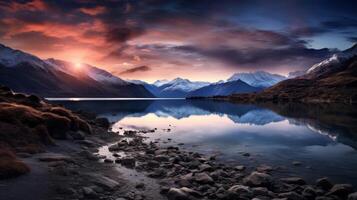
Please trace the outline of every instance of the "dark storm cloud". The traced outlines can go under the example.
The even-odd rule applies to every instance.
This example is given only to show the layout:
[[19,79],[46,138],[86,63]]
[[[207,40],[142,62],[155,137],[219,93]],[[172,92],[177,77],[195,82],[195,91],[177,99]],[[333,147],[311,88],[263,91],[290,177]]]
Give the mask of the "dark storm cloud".
[[121,74],[122,75],[135,73],[140,72],[150,71],[151,69],[150,67],[146,66],[140,66],[136,67],[123,71],[118,74]]
[[227,47],[223,47],[211,49],[202,49],[197,47],[191,46],[178,46],[173,48],[177,49],[176,50],[200,54],[200,55],[218,59],[223,62],[227,62],[233,66],[242,67],[242,65],[246,65],[258,67],[259,66],[271,66],[284,64],[288,61],[296,61],[300,58],[320,59],[331,55],[330,49],[318,49],[320,50],[306,48],[302,47],[295,47],[280,49],[259,49],[244,51]]
[[141,35],[144,34],[144,29],[140,27],[116,27],[116,28],[108,30],[107,34],[106,35],[107,40],[111,42],[117,42],[121,43],[136,37]]

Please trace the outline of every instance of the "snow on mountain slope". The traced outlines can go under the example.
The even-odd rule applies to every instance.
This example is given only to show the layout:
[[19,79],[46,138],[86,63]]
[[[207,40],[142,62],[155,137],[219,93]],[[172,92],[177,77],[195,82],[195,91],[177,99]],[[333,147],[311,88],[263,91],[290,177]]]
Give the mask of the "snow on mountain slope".
[[8,47],[4,45],[0,44],[0,64],[1,64],[7,67],[13,67],[21,63],[29,63],[39,67],[43,69],[46,69],[46,63],[41,60],[41,59],[37,57],[26,53],[19,50],[16,50]]
[[170,82],[169,80],[163,79],[164,80],[159,80],[155,81],[152,85],[154,85],[158,87],[159,87]]
[[232,76],[227,80],[228,82],[232,81],[241,80],[247,83],[252,86],[257,87],[269,87],[281,81],[286,79],[286,77],[277,74],[273,74],[263,71],[255,71],[257,72],[241,73],[237,73]]
[[165,91],[169,91],[178,90],[186,92],[188,92],[201,88],[210,84],[209,82],[192,82],[189,80],[187,79],[177,78],[161,86],[165,86],[166,87],[162,90]]
[[315,74],[315,76],[318,76],[328,72],[335,69],[339,67],[341,63],[355,56],[357,56],[357,44],[355,44],[355,45],[348,49],[334,54],[329,58],[321,62],[314,65],[309,69],[308,68],[307,73],[308,75]]

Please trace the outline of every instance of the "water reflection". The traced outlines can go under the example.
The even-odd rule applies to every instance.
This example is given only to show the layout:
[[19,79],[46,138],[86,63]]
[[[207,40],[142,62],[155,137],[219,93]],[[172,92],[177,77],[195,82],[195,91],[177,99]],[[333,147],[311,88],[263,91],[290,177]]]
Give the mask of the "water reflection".
[[[292,173],[313,179],[322,176],[329,176],[337,181],[346,182],[351,182],[357,185],[357,173],[355,169],[357,162],[357,111],[356,107],[343,105],[266,104],[254,105],[243,105],[217,101],[195,100],[171,100],[169,101],[92,101],[62,102],[66,107],[94,112],[115,122],[113,129],[121,132],[121,127],[135,129],[149,129],[158,128],[157,132],[147,135],[153,140],[158,139],[165,140],[171,138],[178,143],[185,143],[184,148],[205,153],[219,153],[222,160],[233,164],[244,164],[253,167],[261,163],[282,167],[279,173]],[[291,166],[292,161],[299,161],[303,163],[302,167]],[[249,157],[242,156],[241,152],[248,152],[253,156]]]

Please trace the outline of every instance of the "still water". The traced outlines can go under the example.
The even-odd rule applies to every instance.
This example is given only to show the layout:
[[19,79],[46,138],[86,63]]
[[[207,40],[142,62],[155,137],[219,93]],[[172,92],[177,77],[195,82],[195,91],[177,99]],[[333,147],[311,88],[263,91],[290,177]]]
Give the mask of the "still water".
[[[95,113],[102,117],[107,117],[113,124],[113,131],[121,132],[125,129],[145,130],[157,128],[157,132],[145,134],[150,140],[161,139],[162,145],[176,145],[181,142],[185,144],[181,147],[188,150],[217,155],[220,161],[233,165],[242,164],[252,168],[265,164],[277,169],[273,172],[278,176],[300,176],[311,182],[316,179],[327,176],[337,183],[351,183],[357,186],[357,107],[342,105],[267,104],[257,105],[247,105],[205,100],[126,100],[104,101],[83,101],[79,99],[75,101],[65,101],[55,101],[73,110],[82,110]],[[300,166],[294,166],[292,162],[301,162]],[[247,152],[251,156],[243,156]]]

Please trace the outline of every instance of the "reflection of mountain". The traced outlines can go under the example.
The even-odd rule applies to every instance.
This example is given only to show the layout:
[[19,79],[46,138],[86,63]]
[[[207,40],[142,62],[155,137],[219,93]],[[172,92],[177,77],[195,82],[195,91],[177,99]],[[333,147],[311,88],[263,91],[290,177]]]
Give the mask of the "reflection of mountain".
[[238,117],[234,115],[228,115],[229,118],[236,123],[248,124],[263,125],[273,122],[277,122],[285,120],[283,119],[285,118],[269,110],[261,109],[256,109],[258,110],[253,110],[247,113],[240,117]]
[[298,124],[303,124],[305,125],[315,132],[320,134],[325,135],[337,141],[345,144],[357,149],[357,107],[349,105],[343,104],[315,104],[311,105],[307,104],[276,104],[270,103],[268,104],[261,104],[261,106],[268,108],[281,115],[288,118],[291,123]]
[[217,115],[227,115],[234,123],[245,123],[258,125],[262,125],[283,120],[283,118],[266,109],[262,109],[253,105],[240,105],[227,102],[200,100],[176,100],[154,101],[138,100],[130,101],[121,101],[88,101],[66,102],[60,102],[72,110],[83,110],[96,113],[96,114],[107,117],[112,121],[119,121],[126,117],[140,117],[152,113],[159,117],[172,117],[178,119],[187,118],[191,116],[216,114]]

